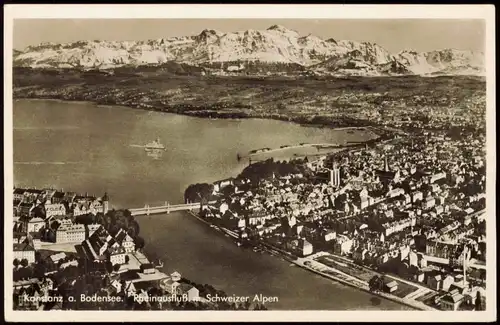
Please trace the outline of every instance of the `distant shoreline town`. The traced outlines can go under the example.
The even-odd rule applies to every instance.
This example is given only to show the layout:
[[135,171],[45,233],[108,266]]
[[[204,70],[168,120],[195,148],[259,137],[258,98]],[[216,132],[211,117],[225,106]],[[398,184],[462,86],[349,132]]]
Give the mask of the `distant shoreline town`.
[[[13,98],[18,99],[37,99],[90,102],[99,105],[114,105],[144,110],[179,114],[194,117],[218,119],[233,119],[256,118],[293,122],[302,125],[334,128],[345,127],[374,127],[380,129],[398,129],[407,130],[422,129],[482,132],[487,128],[484,120],[485,108],[485,80],[469,76],[446,76],[429,78],[417,76],[389,77],[285,77],[225,76],[203,77],[187,75],[172,76],[162,69],[151,73],[157,76],[151,80],[148,73],[143,77],[139,66],[133,75],[140,79],[130,87],[123,83],[130,78],[130,72],[117,72],[113,74],[99,71],[60,70],[15,68]],[[207,82],[215,87],[209,92],[206,87]],[[164,78],[166,82],[155,85],[156,81]],[[407,92],[408,87],[416,87],[411,94]],[[301,104],[304,100],[310,104]],[[141,87],[152,84],[147,88]]]
[[233,238],[238,246],[248,247],[282,257],[299,266],[321,275],[421,310],[485,310],[486,253],[485,186],[485,138],[465,133],[461,135],[421,131],[407,136],[394,135],[394,140],[323,156],[313,160],[299,159],[277,162],[271,159],[251,164],[237,177],[219,181],[213,184],[193,184],[185,190],[186,202],[200,202],[200,214],[190,213]]

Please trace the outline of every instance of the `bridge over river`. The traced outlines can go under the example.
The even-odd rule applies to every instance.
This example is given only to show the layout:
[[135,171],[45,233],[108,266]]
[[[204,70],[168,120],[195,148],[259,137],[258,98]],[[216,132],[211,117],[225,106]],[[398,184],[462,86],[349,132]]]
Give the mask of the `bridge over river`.
[[[178,211],[190,211],[195,210],[200,208],[200,203],[192,203],[180,204],[172,205],[167,202],[166,201],[165,205],[157,206],[152,206],[146,205],[142,208],[129,209],[133,217],[134,216],[146,215],[167,213]],[[207,204],[213,204],[217,201],[212,201]]]

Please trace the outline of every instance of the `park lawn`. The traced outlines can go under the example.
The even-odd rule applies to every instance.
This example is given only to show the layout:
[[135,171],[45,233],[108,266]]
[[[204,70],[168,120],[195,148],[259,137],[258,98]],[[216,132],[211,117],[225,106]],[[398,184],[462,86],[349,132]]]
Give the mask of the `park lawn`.
[[[372,277],[380,274],[376,272],[363,267],[351,264],[349,265],[348,263],[337,258],[333,258],[332,256],[320,256],[314,260],[325,265],[336,269],[340,271],[355,277],[363,281],[368,282]],[[398,284],[398,289],[391,294],[401,298],[419,289],[417,287],[398,280],[394,279]]]
[[344,262],[340,262],[335,260],[329,256],[322,256],[315,259],[316,261],[332,268],[334,268],[340,271],[355,277],[363,281],[367,282],[374,276],[378,274],[361,267],[355,266],[349,266]]
[[411,293],[419,289],[416,286],[410,285],[406,283],[396,280],[395,280],[398,284],[398,289],[395,291],[390,294],[392,294],[398,297],[402,298]]

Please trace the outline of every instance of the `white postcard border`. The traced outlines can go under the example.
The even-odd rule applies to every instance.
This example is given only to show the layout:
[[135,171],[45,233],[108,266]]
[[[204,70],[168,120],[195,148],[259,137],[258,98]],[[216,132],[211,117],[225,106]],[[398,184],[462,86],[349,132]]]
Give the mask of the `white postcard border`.
[[13,212],[12,205],[6,203],[12,201],[13,175],[12,120],[12,68],[13,20],[23,18],[66,18],[70,19],[83,18],[176,18],[180,19],[195,18],[206,18],[221,19],[225,18],[326,19],[480,19],[486,20],[487,114],[487,215],[489,216],[487,230],[488,249],[487,254],[487,311],[477,312],[377,311],[219,311],[69,311],[50,312],[30,311],[13,311],[12,296],[12,273],[10,267],[11,263],[4,263],[4,281],[5,285],[4,300],[5,318],[9,321],[41,321],[62,322],[70,320],[79,321],[252,321],[384,321],[392,322],[419,321],[449,322],[460,321],[482,322],[496,320],[496,199],[495,192],[496,170],[495,77],[495,13],[493,5],[49,5],[4,5],[4,180],[4,222],[5,226],[4,241],[4,261],[11,261],[13,254],[11,250],[13,239],[11,228]]

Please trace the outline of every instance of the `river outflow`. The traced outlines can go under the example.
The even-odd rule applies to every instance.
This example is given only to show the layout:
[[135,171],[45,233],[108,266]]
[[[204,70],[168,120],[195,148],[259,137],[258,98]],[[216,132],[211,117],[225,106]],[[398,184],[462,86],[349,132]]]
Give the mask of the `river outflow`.
[[[237,154],[260,148],[278,148],[283,145],[293,145],[301,143],[341,143],[361,141],[372,136],[368,131],[354,131],[313,128],[280,121],[250,119],[238,120],[213,120],[112,106],[99,106],[89,103],[83,103],[37,100],[16,100],[13,107],[14,183],[18,186],[53,187],[100,196],[106,191],[110,195],[112,207],[140,208],[147,204],[182,203],[184,190],[189,184],[214,181],[236,175],[248,164],[247,160],[236,160]],[[152,257],[162,258],[166,272],[178,271],[184,276],[196,282],[209,284],[230,294],[252,296],[259,294],[270,297],[278,297],[278,302],[268,304],[268,309],[318,309],[343,310],[366,309],[410,309],[404,306],[331,281],[272,256],[237,247],[232,241],[186,213],[177,212],[167,215],[139,216],[140,232],[147,242],[146,251]],[[158,159],[148,156],[140,146],[160,137],[167,151]]]

